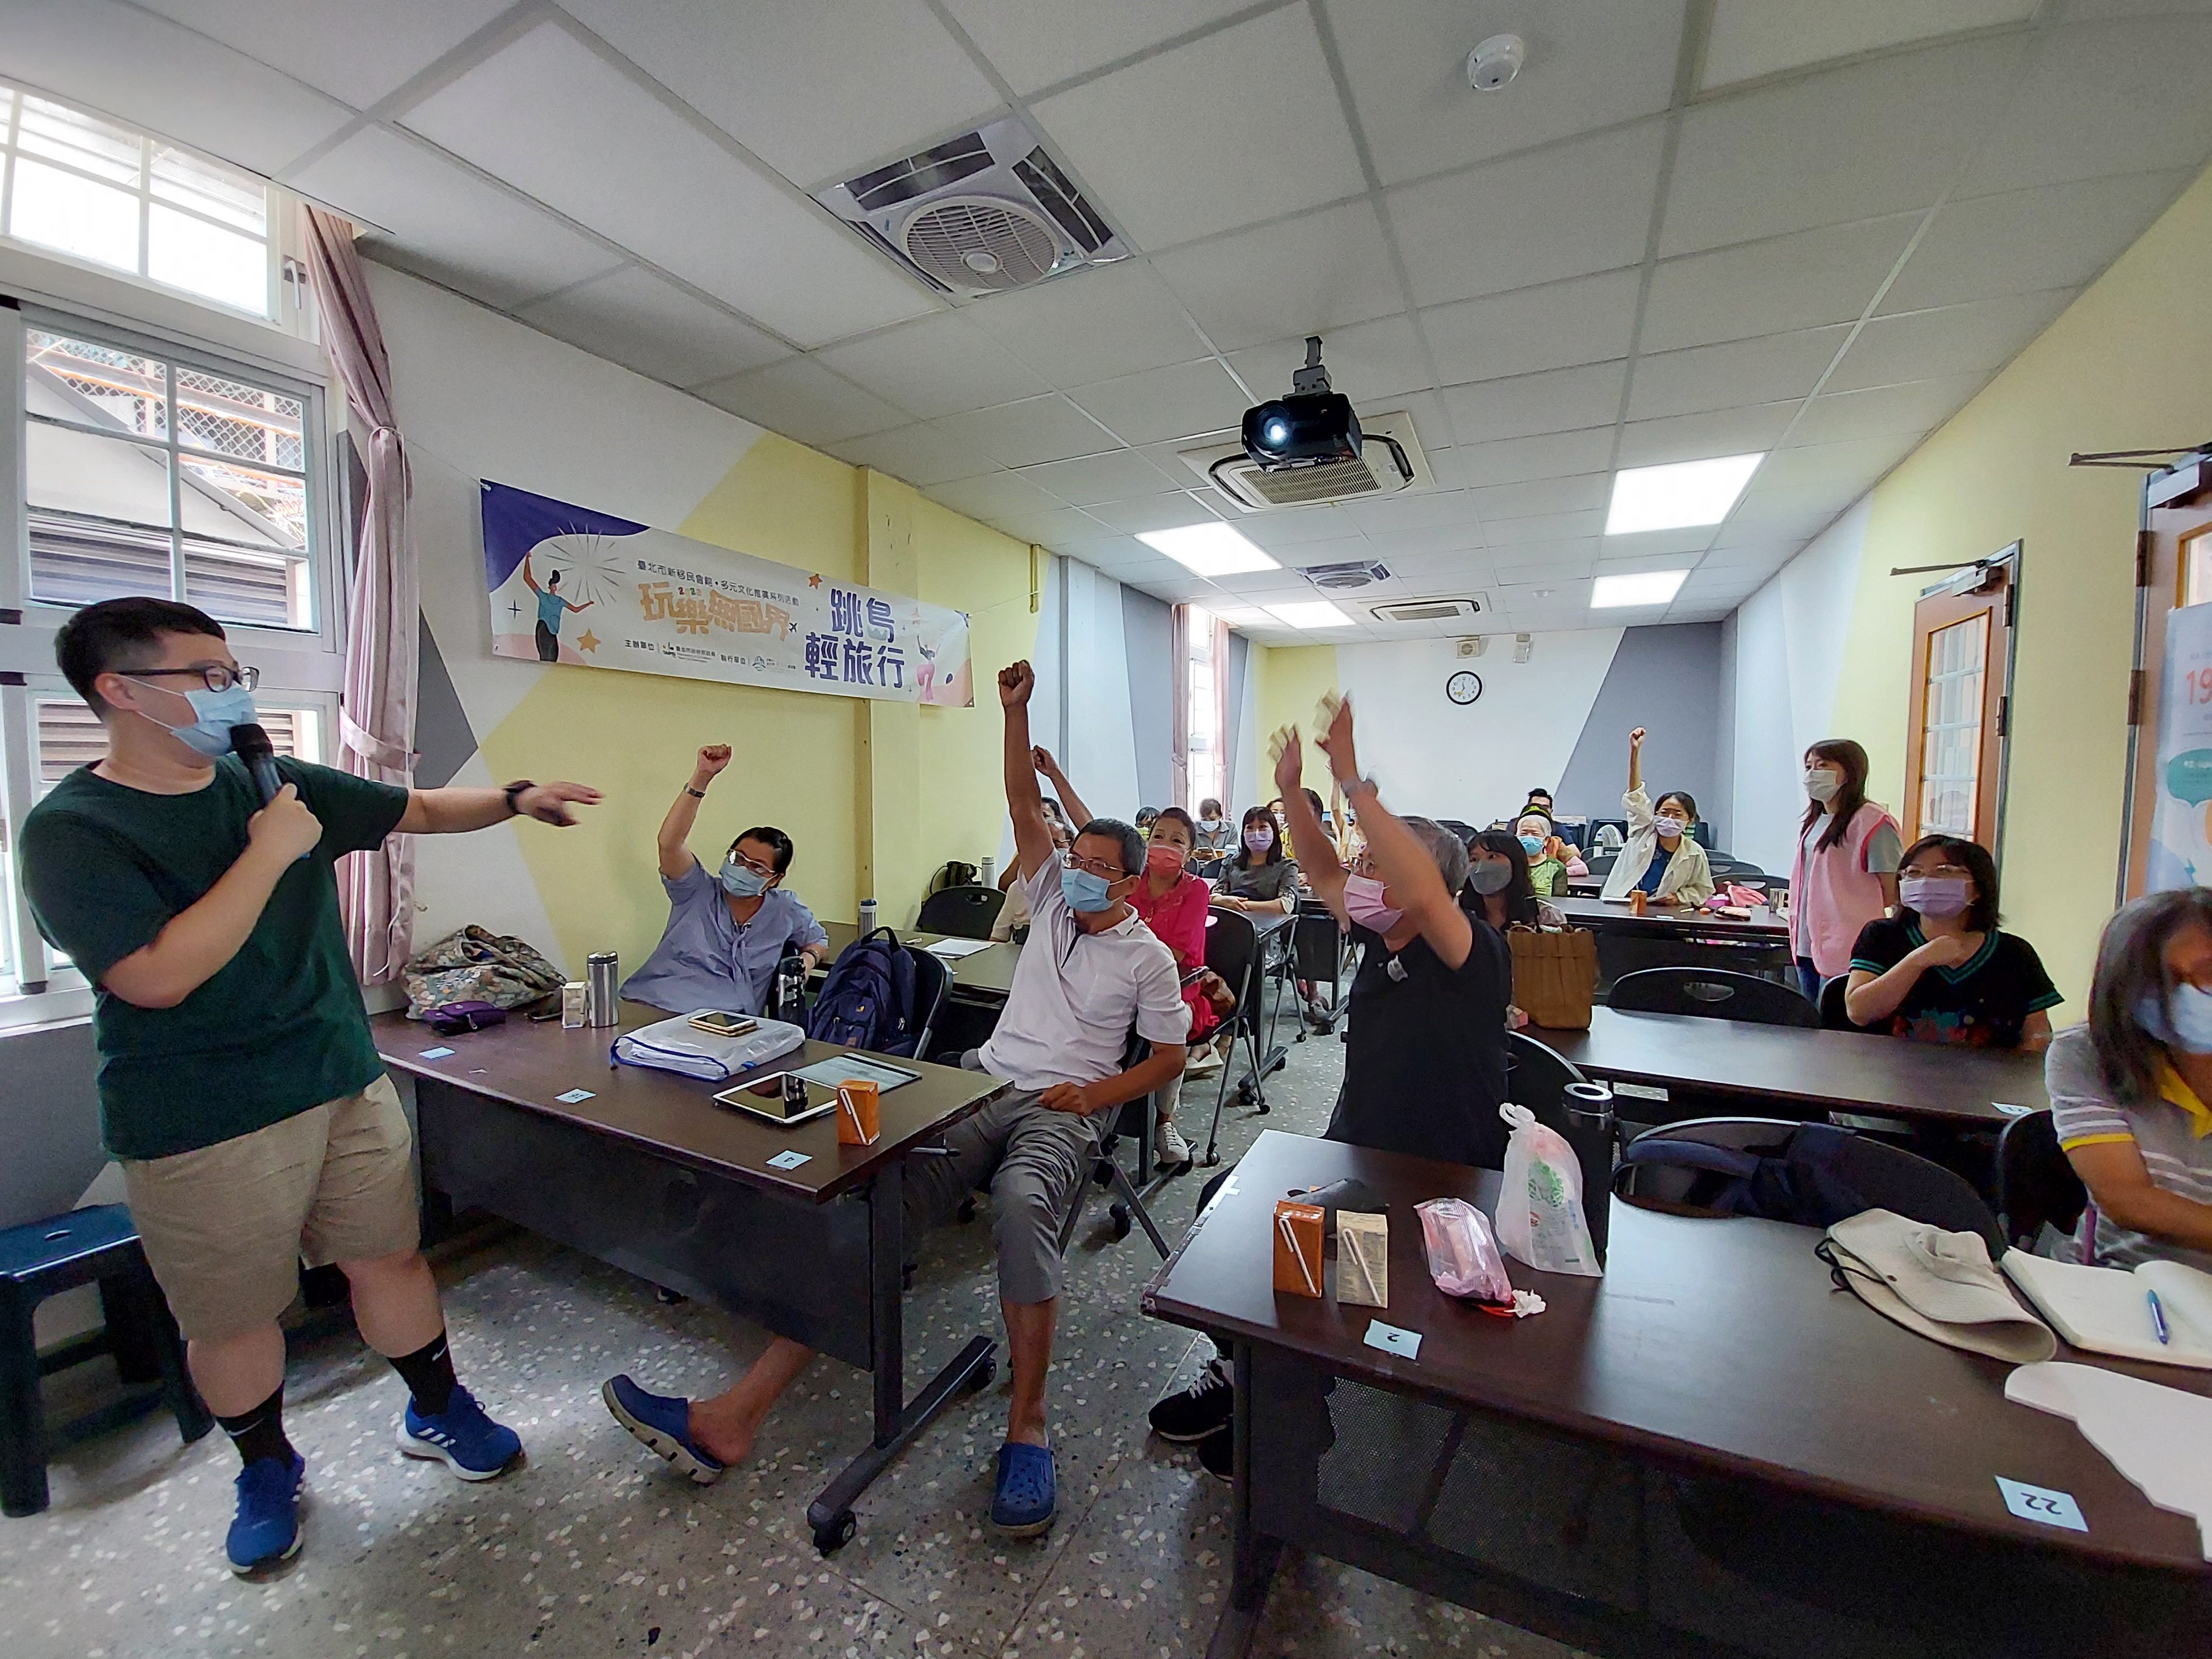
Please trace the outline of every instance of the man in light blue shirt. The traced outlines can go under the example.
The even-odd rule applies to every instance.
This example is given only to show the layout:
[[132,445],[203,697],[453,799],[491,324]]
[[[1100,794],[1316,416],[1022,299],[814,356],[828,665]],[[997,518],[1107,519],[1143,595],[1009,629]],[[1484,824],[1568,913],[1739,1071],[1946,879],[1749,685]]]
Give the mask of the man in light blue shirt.
[[805,905],[781,884],[794,855],[793,843],[783,831],[766,825],[746,830],[730,848],[718,872],[710,873],[688,848],[688,837],[708,785],[729,765],[732,751],[727,744],[701,748],[693,777],[672,805],[658,834],[659,867],[672,909],[662,938],[648,960],[622,986],[622,996],[678,1014],[711,1009],[744,1014],[759,1014],[769,1001],[776,965],[787,951],[796,951],[810,973],[827,951],[827,934]]

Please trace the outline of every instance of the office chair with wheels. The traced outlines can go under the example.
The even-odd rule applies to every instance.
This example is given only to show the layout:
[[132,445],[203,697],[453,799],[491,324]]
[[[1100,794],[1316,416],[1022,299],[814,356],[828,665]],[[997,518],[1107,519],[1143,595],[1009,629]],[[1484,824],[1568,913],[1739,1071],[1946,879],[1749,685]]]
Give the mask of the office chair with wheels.
[[1556,1128],[1565,1106],[1565,1085],[1589,1081],[1580,1069],[1540,1041],[1519,1030],[1507,1033],[1507,1099],[1525,1106]]
[[[1146,1095],[1116,1108],[1113,1127],[1099,1134],[1087,1180],[1079,1182],[1061,1220],[1058,1246],[1064,1255],[1078,1227],[1089,1189],[1093,1185],[1111,1187],[1116,1194],[1109,1210],[1115,1241],[1127,1237],[1133,1224],[1140,1224],[1162,1260],[1170,1255],[1170,1247],[1150,1212],[1138,1182],[1150,1177],[1152,1134],[1157,1116],[1153,1095]],[[1117,1158],[1118,1144],[1124,1134],[1136,1138],[1139,1146],[1138,1174],[1133,1179]],[[1123,1070],[1142,1062],[1152,1052],[1151,1043],[1133,1034],[1122,1055]],[[1180,1086],[1179,1078],[1164,1085],[1171,1090]]]
[[916,1034],[909,1053],[914,1059],[928,1060],[937,1023],[948,1000],[951,981],[951,969],[945,963],[919,945],[905,945],[904,948],[915,965],[916,978],[916,1003],[918,1016]]
[[973,884],[948,886],[927,896],[921,906],[916,922],[917,930],[954,937],[988,940],[1005,901],[1005,894],[995,888]]
[[2062,1151],[2051,1112],[2037,1111],[2008,1121],[1999,1137],[1995,1186],[1997,1212],[2006,1238],[2013,1246],[2032,1253],[2046,1224],[2062,1235],[2074,1235],[2089,1200],[2087,1188]]
[[1810,1029],[1820,1025],[1820,1012],[1797,990],[1749,974],[1719,969],[1662,967],[1644,969],[1625,974],[1613,983],[1607,1002],[1613,1010],[1686,1015]]

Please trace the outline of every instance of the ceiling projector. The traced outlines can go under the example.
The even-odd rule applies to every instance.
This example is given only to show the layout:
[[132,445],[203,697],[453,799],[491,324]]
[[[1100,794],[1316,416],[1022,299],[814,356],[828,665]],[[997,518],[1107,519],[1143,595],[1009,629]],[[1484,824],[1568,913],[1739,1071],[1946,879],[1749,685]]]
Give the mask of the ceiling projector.
[[1242,419],[1242,442],[1247,457],[1264,471],[1279,471],[1358,459],[1363,445],[1359,424],[1349,398],[1331,390],[1329,376],[1321,360],[1321,337],[1308,337],[1305,366],[1293,371],[1291,394],[1248,408]]

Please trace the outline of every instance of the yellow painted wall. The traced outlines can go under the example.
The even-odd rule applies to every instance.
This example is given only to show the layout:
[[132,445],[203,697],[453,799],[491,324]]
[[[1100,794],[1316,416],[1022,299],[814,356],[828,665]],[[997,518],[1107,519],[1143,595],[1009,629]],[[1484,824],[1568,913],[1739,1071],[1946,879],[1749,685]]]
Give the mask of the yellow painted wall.
[[2124,790],[2125,689],[2133,640],[2133,559],[2140,486],[2135,471],[2068,468],[2069,453],[2192,445],[2212,438],[2212,173],[2209,173],[1994,381],[1875,489],[1832,725],[1866,745],[1873,763],[1873,793],[1902,810],[1912,607],[1925,577],[1890,577],[1889,568],[1976,558],[2020,538],[2025,545],[2004,849],[2006,922],[2035,945],[2068,1002],[2059,1023],[2081,1018],[2098,934],[2112,906]]
[[1303,739],[1305,783],[1328,801],[1331,783],[1326,758],[1313,741],[1316,706],[1323,693],[1340,687],[1336,649],[1334,646],[1273,647],[1254,645],[1253,653],[1258,688],[1255,700],[1260,745],[1258,769],[1261,800],[1272,799],[1277,792],[1273,781],[1273,763],[1268,753],[1272,734],[1285,725],[1296,726]]

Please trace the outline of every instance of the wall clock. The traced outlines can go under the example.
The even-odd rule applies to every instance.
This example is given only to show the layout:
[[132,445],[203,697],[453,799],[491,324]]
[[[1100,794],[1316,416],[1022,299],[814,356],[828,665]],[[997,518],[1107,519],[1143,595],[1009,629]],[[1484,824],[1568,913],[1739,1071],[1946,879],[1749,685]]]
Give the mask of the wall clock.
[[1462,706],[1470,705],[1476,702],[1484,689],[1480,676],[1472,671],[1462,670],[1450,674],[1446,684],[1447,696],[1453,703]]

